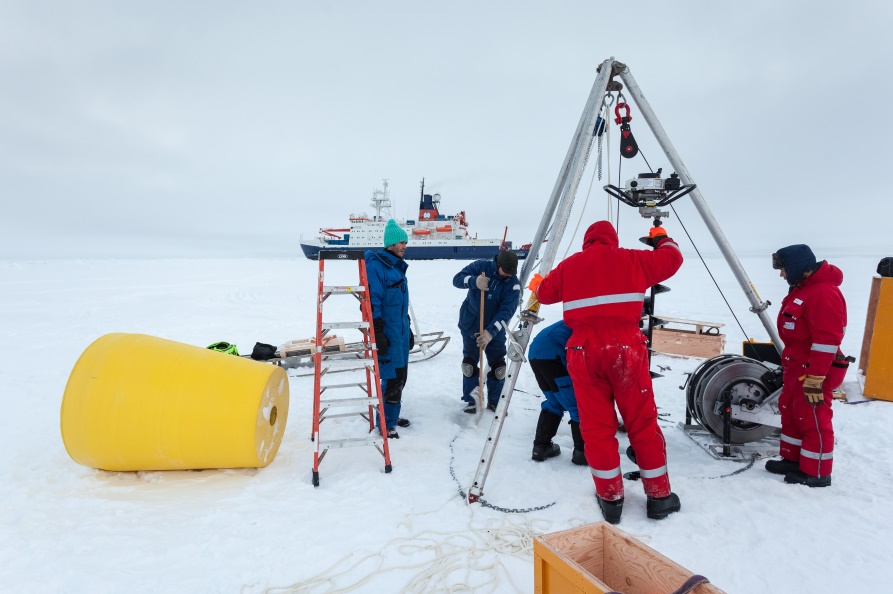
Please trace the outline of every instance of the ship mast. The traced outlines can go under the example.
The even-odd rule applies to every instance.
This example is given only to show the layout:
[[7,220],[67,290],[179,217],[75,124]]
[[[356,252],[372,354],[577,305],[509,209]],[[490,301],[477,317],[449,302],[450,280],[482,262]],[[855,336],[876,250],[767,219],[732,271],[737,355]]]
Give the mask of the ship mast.
[[381,212],[384,211],[388,219],[392,218],[390,210],[391,204],[388,188],[388,180],[383,178],[383,190],[374,189],[371,206],[375,209],[376,214],[373,220],[378,222],[382,221]]

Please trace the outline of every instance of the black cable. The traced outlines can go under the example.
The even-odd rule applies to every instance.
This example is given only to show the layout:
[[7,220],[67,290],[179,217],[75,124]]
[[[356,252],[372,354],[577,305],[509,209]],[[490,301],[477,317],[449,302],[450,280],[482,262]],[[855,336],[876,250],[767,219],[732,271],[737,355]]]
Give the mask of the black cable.
[[747,334],[721,289],[718,284],[700,252],[694,242],[681,219],[676,211],[674,206],[671,203],[670,207],[686,234],[690,242],[698,255],[699,258],[704,266],[722,298],[739,327],[746,340],[750,340]]
[[709,480],[725,478],[733,476],[744,472],[748,470],[753,467],[756,461],[760,457],[758,453],[751,454],[751,459],[749,463],[744,467],[730,473],[718,476],[700,477],[690,477],[692,478],[709,479]]
[[514,389],[513,387],[513,392],[519,392],[536,397],[537,398],[541,398],[542,396],[528,392],[524,391],[515,387]]
[[639,153],[642,157],[649,169],[649,173],[654,173],[653,169],[650,165],[650,164],[645,157],[643,151],[642,152],[639,148]]

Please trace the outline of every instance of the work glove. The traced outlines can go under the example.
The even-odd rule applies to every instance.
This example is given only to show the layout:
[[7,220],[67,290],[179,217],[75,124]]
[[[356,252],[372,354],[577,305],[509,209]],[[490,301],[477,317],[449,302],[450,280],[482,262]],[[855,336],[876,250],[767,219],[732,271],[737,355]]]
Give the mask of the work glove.
[[390,346],[390,342],[385,332],[385,325],[383,319],[379,318],[374,318],[373,323],[374,333],[379,357],[387,355]]
[[535,293],[540,285],[543,281],[544,277],[537,273],[535,273],[530,280],[527,288],[531,291]]
[[483,273],[477,277],[475,283],[477,288],[482,291],[487,291],[489,286],[489,280]]
[[486,330],[481,333],[476,335],[476,343],[479,348],[485,348],[492,339],[492,335]]
[[820,376],[806,375],[801,378],[803,381],[803,392],[808,403],[813,406],[824,404],[824,395],[822,387],[822,384],[825,379],[825,376]]
[[640,238],[640,241],[653,248],[656,248],[664,239],[669,239],[666,231],[663,227],[657,226],[659,227],[652,227],[649,231],[649,235],[645,237]]

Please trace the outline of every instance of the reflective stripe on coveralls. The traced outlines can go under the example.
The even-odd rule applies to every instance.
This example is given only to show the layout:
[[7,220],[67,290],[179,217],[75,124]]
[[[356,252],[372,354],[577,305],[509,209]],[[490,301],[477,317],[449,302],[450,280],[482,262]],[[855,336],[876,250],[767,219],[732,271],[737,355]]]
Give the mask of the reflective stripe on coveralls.
[[811,350],[828,353],[837,354],[839,347],[839,345],[829,345],[825,344],[813,343],[811,346]]
[[800,453],[801,456],[817,460],[825,460],[833,458],[833,451],[829,452],[822,453],[818,453],[814,452],[801,448]]
[[564,302],[563,307],[564,311],[568,311],[580,308],[601,305],[631,302],[644,302],[645,297],[645,293],[626,293],[622,294],[606,295]]
[[600,470],[590,467],[591,474],[597,478],[608,480],[613,479],[620,476],[621,472],[621,467],[619,466],[610,470]]
[[780,439],[784,442],[797,446],[802,446],[802,440],[791,437],[782,433]]
[[640,468],[640,476],[643,478],[651,479],[660,477],[668,473],[668,466],[664,465],[655,469],[648,470]]

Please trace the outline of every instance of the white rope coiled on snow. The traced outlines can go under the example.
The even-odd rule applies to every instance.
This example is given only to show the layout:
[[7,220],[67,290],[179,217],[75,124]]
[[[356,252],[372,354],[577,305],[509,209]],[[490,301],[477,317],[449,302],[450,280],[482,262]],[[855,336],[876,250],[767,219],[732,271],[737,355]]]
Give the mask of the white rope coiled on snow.
[[[344,556],[328,569],[299,583],[264,590],[265,594],[341,594],[353,591],[385,573],[399,571],[421,570],[398,591],[407,594],[525,592],[529,589],[516,585],[506,561],[516,559],[525,564],[531,562],[534,537],[547,531],[552,522],[544,520],[532,520],[522,515],[506,515],[498,518],[487,519],[481,526],[470,517],[467,529],[461,532],[449,532],[438,530],[423,530],[404,537],[392,538],[379,552],[362,554],[355,552]],[[411,559],[423,555],[429,558],[412,563],[386,566],[386,559],[396,556]],[[373,563],[372,569],[363,570],[363,564]]]

